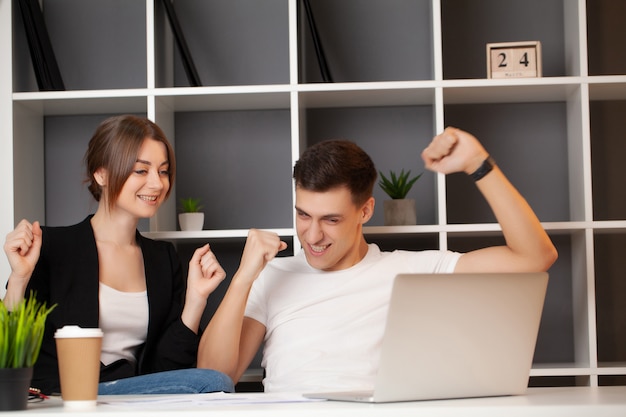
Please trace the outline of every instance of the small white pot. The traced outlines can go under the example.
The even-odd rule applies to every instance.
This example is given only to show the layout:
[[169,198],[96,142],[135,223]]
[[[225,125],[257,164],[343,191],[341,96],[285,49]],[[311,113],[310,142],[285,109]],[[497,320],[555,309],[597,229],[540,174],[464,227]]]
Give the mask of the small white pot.
[[414,199],[397,199],[393,200],[386,200],[383,202],[384,208],[384,226],[403,225],[416,225],[417,220],[416,217],[416,203]]
[[204,213],[200,212],[196,212],[192,213],[182,213],[178,214],[179,224],[182,231],[197,231],[203,229],[204,221]]

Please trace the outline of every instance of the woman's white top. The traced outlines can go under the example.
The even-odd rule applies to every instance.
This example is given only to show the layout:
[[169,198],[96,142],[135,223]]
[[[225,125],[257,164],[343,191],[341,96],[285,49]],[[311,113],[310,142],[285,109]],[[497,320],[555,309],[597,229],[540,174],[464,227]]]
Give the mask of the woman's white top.
[[147,291],[135,292],[125,292],[119,291],[100,282],[99,291],[99,326],[103,332],[101,361],[104,365],[108,365],[120,359],[124,359],[136,364],[136,349],[146,341],[149,318],[149,311],[147,295]]

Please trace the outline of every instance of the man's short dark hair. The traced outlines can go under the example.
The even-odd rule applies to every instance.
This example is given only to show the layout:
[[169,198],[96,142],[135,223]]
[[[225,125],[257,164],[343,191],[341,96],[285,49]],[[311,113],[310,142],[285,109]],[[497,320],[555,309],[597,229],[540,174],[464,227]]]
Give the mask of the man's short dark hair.
[[373,162],[367,153],[354,143],[346,140],[327,140],[316,144],[306,149],[294,167],[293,177],[295,181],[295,186],[307,190],[317,192],[323,192],[343,186],[347,187],[350,191],[354,205],[361,205],[371,197],[373,192],[373,187],[377,177],[377,171]]

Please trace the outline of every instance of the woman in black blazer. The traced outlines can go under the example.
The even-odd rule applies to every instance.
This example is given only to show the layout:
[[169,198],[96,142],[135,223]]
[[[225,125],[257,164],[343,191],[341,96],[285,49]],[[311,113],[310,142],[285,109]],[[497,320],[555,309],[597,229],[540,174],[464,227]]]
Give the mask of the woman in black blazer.
[[194,367],[196,358],[200,322],[208,297],[226,276],[224,271],[207,244],[196,250],[190,260],[187,281],[183,278],[181,265],[172,243],[152,240],[140,235],[137,229],[139,219],[152,217],[170,193],[175,175],[175,161],[172,147],[159,127],[147,119],[126,115],[108,118],[99,126],[91,139],[85,156],[88,188],[98,203],[97,211],[78,224],[65,227],[45,227],[23,220],[6,238],[5,249],[11,268],[4,301],[9,310],[33,289],[38,299],[57,306],[48,318],[40,356],[35,366],[32,385],[47,393],[60,392],[54,331],[65,325],[102,328],[104,332],[99,394],[232,391],[232,383],[228,377],[215,371],[190,369],[184,376],[185,386],[168,387],[168,374],[161,372]]

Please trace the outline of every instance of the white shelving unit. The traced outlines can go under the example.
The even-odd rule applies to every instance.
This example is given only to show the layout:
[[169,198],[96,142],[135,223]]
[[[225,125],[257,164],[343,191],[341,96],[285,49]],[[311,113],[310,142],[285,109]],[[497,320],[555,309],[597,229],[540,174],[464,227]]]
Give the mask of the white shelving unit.
[[[620,2],[580,0],[486,1],[462,0],[380,0],[369,2],[315,0],[311,1],[336,83],[320,83],[308,27],[296,0],[249,1],[174,1],[180,20],[187,23],[187,39],[206,86],[188,88],[160,1],[136,0],[97,5],[106,9],[129,8],[145,18],[145,49],[126,51],[126,55],[145,54],[144,74],[113,53],[126,47],[118,43],[103,51],[88,48],[88,40],[104,36],[96,29],[84,35],[87,48],[55,45],[61,71],[84,65],[110,65],[109,71],[128,72],[129,84],[87,77],[73,68],[66,80],[67,91],[37,92],[18,10],[11,10],[11,2],[0,2],[0,193],[0,232],[6,235],[20,218],[42,219],[49,224],[74,223],[93,209],[72,170],[58,173],[70,160],[65,147],[81,155],[97,121],[110,114],[139,113],[157,122],[176,145],[179,173],[176,190],[180,197],[197,192],[212,209],[202,232],[177,232],[175,199],[171,199],[145,227],[146,236],[173,241],[182,248],[208,240],[228,252],[226,264],[236,265],[238,250],[251,226],[271,229],[288,239],[295,252],[299,249],[294,225],[291,168],[305,146],[333,135],[348,137],[367,149],[381,170],[406,168],[420,170],[419,150],[447,125],[456,125],[475,133],[530,202],[559,249],[560,259],[553,268],[531,383],[539,385],[584,385],[623,384],[626,380],[626,310],[616,294],[623,293],[623,249],[626,238],[626,206],[618,180],[626,175],[623,113],[626,108],[626,60],[619,32],[626,22],[626,9]],[[470,182],[463,177],[426,174],[412,191],[419,202],[418,226],[384,227],[380,212],[366,229],[368,239],[386,247],[468,250],[501,240],[500,229]],[[484,47],[487,42],[542,40],[544,77],[528,79],[486,79]],[[42,1],[52,39],[73,39],[70,10],[87,7],[75,0]],[[0,273],[8,277],[9,266],[1,260]],[[382,205],[383,193],[377,189],[375,196]],[[92,51],[86,59],[75,50]],[[133,34],[125,25],[115,31]]]

